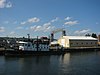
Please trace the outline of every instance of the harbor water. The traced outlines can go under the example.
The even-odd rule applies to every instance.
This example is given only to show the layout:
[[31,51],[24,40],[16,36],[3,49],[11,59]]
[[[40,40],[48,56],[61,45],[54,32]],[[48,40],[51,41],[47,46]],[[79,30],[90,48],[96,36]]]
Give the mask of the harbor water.
[[43,56],[39,56],[23,57],[10,57],[0,56],[0,75],[100,75],[100,51],[94,51],[92,52],[77,52],[67,53],[63,55],[55,55]]

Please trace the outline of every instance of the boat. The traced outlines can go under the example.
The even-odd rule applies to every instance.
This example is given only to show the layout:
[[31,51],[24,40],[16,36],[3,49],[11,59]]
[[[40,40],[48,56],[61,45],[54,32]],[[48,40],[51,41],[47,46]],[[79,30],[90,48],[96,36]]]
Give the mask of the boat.
[[[6,49],[5,52],[5,56],[29,56],[42,55],[60,55],[66,53],[64,51],[58,50],[50,50],[48,46],[47,47],[44,45],[43,44],[43,48],[41,44],[33,44],[30,42],[24,42],[20,41],[19,43],[18,41],[17,47],[19,48],[15,49]],[[44,48],[44,46],[45,46],[45,47]],[[44,49],[46,50],[43,50]]]
[[48,55],[58,55],[65,54],[67,52],[61,51],[18,51],[10,50],[6,50],[5,52],[5,56],[35,56]]

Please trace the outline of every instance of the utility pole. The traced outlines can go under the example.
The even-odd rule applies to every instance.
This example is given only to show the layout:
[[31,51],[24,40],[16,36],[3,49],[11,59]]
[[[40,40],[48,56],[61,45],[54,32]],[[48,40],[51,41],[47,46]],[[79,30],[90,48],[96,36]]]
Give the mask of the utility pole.
[[38,40],[38,35],[37,38],[37,43],[36,41],[37,47],[37,52],[38,50],[39,45]]
[[30,40],[30,34],[26,34],[28,35],[28,43]]

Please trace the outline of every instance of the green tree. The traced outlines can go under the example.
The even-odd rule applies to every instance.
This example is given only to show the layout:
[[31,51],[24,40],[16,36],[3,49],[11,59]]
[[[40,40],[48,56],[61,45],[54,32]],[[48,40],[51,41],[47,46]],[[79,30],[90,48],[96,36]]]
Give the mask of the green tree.
[[88,33],[84,36],[90,36],[92,35]]
[[93,32],[91,36],[94,38],[97,38],[97,35],[94,33]]

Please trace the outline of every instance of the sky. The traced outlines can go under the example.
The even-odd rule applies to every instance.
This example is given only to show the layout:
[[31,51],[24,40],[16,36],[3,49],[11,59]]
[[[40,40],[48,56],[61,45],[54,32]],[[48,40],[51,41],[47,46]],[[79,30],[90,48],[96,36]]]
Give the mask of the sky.
[[[97,35],[100,34],[100,0],[0,0],[0,37],[8,36],[15,37],[27,37],[27,34],[30,34],[31,37],[41,36],[39,37],[45,36],[49,36],[51,32],[58,29],[62,29],[66,30],[66,34],[69,35],[73,35],[77,36],[81,35],[81,36],[86,34],[87,33],[96,33]],[[61,32],[55,34],[55,38],[59,38],[61,36]]]

